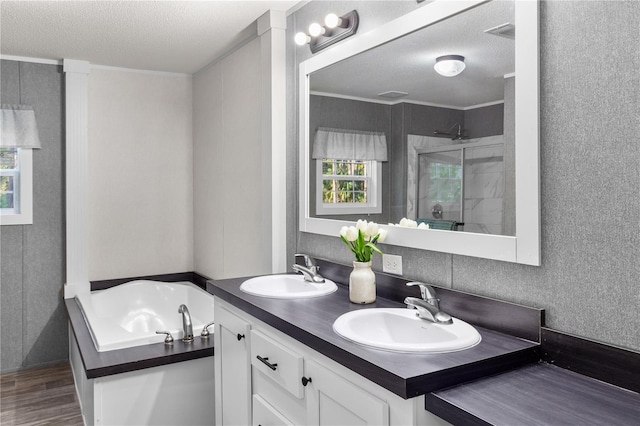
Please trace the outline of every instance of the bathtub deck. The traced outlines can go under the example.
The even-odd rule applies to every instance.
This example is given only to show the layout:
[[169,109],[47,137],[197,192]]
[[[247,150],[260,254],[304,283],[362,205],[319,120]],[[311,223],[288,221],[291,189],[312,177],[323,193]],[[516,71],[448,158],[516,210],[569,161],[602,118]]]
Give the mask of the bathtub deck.
[[187,344],[178,339],[170,346],[160,343],[103,352],[97,352],[79,307],[75,299],[65,299],[65,304],[72,330],[79,346],[87,379],[91,379],[179,362],[214,356],[214,340],[212,335],[209,339],[201,339],[200,336],[196,336],[193,343]]
[[24,425],[54,425],[77,426],[83,425],[80,408],[77,399],[72,374],[68,363],[58,364],[59,365],[35,368],[1,375],[0,422],[3,426]]

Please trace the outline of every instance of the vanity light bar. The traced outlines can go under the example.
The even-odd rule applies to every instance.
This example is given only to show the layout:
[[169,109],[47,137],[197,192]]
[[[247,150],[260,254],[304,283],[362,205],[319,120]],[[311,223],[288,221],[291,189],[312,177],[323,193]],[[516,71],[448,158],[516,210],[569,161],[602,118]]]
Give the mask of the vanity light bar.
[[294,38],[296,44],[301,45],[308,44],[312,53],[315,53],[356,33],[359,22],[359,16],[356,10],[354,10],[340,17],[332,13],[325,17],[325,27],[317,23],[312,23],[308,29],[308,34],[301,32],[297,33]]

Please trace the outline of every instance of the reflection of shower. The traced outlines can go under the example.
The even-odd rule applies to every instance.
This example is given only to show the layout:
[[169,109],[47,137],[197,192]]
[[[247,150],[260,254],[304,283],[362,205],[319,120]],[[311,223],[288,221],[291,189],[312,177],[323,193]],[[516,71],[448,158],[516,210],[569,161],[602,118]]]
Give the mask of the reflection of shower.
[[[446,132],[438,130],[434,131],[434,135],[441,136],[449,136],[453,141],[468,139],[468,138],[469,137],[464,135],[464,130],[459,123],[456,123]],[[455,133],[451,132],[457,127],[457,132]]]
[[414,209],[416,220],[441,225],[445,222],[452,222],[464,223],[464,232],[484,233],[502,235],[504,231],[503,227],[504,193],[504,139],[501,135],[478,139],[472,139],[469,143],[427,147],[416,149],[415,176],[415,188]]

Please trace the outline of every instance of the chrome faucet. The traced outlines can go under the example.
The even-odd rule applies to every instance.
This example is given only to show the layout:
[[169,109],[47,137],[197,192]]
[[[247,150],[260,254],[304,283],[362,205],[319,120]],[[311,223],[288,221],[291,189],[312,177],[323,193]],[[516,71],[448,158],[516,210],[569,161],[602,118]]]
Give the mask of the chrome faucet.
[[295,254],[295,257],[303,257],[306,266],[295,264],[291,267],[294,271],[302,273],[305,281],[316,283],[324,283],[325,279],[317,272],[319,268],[311,257],[305,254]]
[[192,323],[189,311],[185,304],[181,304],[178,309],[178,313],[182,314],[183,330],[184,334],[182,339],[185,343],[189,343],[194,340],[193,333]]
[[453,322],[450,315],[440,310],[439,305],[439,300],[433,287],[419,282],[408,282],[406,286],[419,286],[421,294],[421,299],[413,297],[406,297],[404,301],[408,308],[417,310],[416,314],[419,318],[441,324],[452,324]]

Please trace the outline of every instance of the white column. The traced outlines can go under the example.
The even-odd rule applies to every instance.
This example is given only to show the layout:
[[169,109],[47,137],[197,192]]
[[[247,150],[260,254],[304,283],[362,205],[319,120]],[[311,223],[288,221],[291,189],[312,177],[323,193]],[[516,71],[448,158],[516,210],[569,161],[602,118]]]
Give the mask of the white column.
[[88,86],[89,62],[65,59],[62,64],[65,75],[66,132],[66,283],[64,289],[64,298],[71,298],[81,292],[85,292],[90,290],[88,274],[87,233],[88,144]]
[[262,71],[262,109],[263,113],[262,124],[263,168],[264,183],[271,190],[263,192],[263,205],[271,205],[271,238],[267,240],[271,242],[270,247],[264,247],[271,252],[272,273],[286,272],[287,268],[286,255],[286,43],[285,39],[286,27],[286,16],[284,12],[271,10],[260,17],[257,22],[261,45]]

